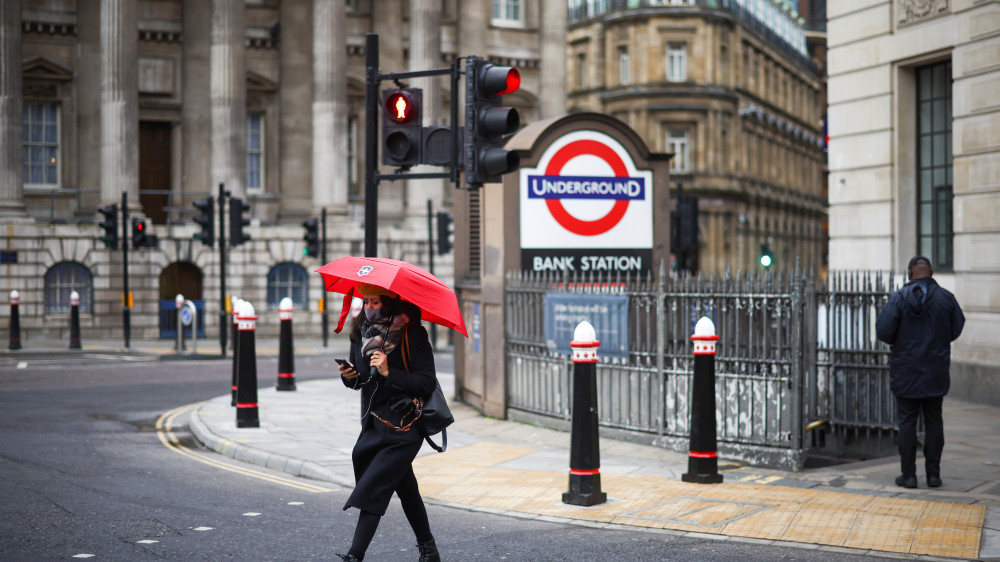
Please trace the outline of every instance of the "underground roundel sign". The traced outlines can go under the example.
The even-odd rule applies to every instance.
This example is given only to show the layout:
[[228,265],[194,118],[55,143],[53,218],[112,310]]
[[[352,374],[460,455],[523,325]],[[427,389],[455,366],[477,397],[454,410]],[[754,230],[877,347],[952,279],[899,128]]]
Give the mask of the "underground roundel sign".
[[617,140],[599,131],[577,130],[558,138],[543,151],[537,167],[520,169],[520,232],[522,255],[522,269],[534,271],[550,270],[643,272],[649,270],[653,243],[653,180],[651,170],[638,170],[629,153]]

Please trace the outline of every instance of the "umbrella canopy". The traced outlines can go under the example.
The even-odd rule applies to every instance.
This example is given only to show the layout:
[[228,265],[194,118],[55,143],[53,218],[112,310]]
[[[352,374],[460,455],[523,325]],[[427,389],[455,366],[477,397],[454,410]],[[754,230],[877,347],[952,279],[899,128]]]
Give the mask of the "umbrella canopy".
[[357,284],[363,283],[377,286],[395,292],[401,299],[420,307],[423,319],[452,329],[467,337],[467,331],[454,291],[435,276],[423,269],[406,262],[387,258],[346,256],[333,261],[315,270],[322,276],[327,291],[345,294],[341,317],[335,331],[339,333],[343,326],[352,299],[358,291]]

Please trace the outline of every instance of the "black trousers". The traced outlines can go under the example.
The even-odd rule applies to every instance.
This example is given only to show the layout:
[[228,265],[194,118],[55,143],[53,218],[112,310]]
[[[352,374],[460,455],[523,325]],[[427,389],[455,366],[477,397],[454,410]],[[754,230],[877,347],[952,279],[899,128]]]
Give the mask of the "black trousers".
[[920,399],[897,397],[897,406],[899,430],[898,437],[898,445],[902,474],[906,476],[916,476],[917,424],[920,413],[923,413],[925,428],[925,438],[923,446],[926,476],[940,476],[940,464],[944,443],[942,412],[943,397],[924,398]]

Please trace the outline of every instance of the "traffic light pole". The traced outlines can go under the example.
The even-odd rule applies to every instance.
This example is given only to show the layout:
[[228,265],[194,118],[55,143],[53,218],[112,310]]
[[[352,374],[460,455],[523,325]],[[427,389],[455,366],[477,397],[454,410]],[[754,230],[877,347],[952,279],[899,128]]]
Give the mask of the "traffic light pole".
[[219,216],[219,224],[218,237],[220,252],[220,325],[219,338],[222,358],[226,356],[227,338],[231,320],[226,311],[226,274],[225,270],[226,260],[226,244],[224,224],[225,197],[227,193],[224,189],[224,184],[220,182],[218,190]]
[[[321,230],[322,234],[321,247],[321,262],[324,264],[328,263],[327,260],[327,210],[324,206],[321,213],[321,218],[322,226]],[[327,295],[324,281],[323,286],[323,297],[322,326],[323,348],[328,347],[329,327],[326,298]]]
[[[377,221],[378,211],[377,198],[378,184],[383,179],[387,181],[418,179],[448,179],[458,186],[460,179],[460,134],[458,124],[458,82],[462,73],[457,59],[449,68],[381,74],[379,70],[379,35],[369,32],[366,36],[366,100],[365,117],[366,123],[365,150],[365,257],[373,257],[377,256]],[[397,171],[391,174],[380,174],[378,167],[378,147],[380,142],[378,125],[379,115],[379,88],[382,80],[400,81],[406,79],[439,76],[450,75],[452,88],[451,107],[452,163],[448,172],[432,173],[411,173]]]
[[123,259],[123,279],[124,283],[123,292],[123,323],[124,345],[126,349],[130,349],[130,317],[129,284],[128,237],[129,224],[128,217],[127,191],[123,191],[122,196],[122,237]]

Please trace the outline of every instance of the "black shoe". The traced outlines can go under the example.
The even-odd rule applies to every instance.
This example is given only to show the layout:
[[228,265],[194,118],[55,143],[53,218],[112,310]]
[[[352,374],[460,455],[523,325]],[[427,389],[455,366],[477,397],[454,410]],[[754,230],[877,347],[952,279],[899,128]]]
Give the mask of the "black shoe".
[[433,538],[426,542],[417,544],[420,554],[419,562],[440,562],[440,556],[434,540]]
[[343,561],[348,562],[361,562],[364,558],[359,558],[349,553],[345,555],[337,553],[337,557],[338,555]]
[[928,487],[937,488],[942,486],[942,481],[940,476],[934,476],[928,475],[926,479]]
[[913,488],[917,488],[917,479],[915,475],[908,476],[904,475],[898,475],[895,480],[896,485],[901,487],[913,489]]

